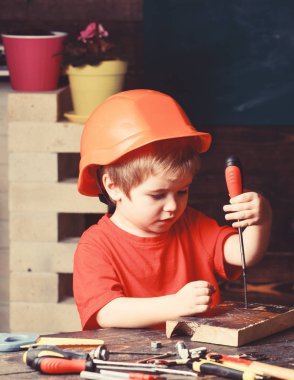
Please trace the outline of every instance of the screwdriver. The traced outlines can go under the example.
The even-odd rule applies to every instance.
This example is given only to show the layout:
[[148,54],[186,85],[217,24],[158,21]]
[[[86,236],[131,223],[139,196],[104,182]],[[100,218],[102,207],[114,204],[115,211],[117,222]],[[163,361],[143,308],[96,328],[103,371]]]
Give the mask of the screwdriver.
[[93,380],[98,379],[108,379],[106,380],[115,379],[138,380],[161,380],[165,378],[161,377],[155,375],[143,373],[130,373],[111,371],[101,370],[100,373],[95,373],[87,371],[82,371],[80,375],[80,377]]
[[[235,197],[243,192],[242,183],[242,168],[240,160],[236,156],[232,155],[227,158],[225,166],[226,166],[225,170],[225,174],[226,182],[230,197]],[[242,228],[238,227],[240,250],[242,267],[243,277],[244,299],[245,310],[248,308],[247,293],[246,265],[246,264],[243,239]]]
[[27,352],[23,355],[23,362],[32,368],[37,370],[43,373],[50,374],[73,373],[79,373],[84,370],[94,370],[95,366],[92,360],[88,360],[88,354],[84,352],[83,353],[62,349],[55,346],[43,345],[45,346],[30,347]]
[[294,370],[289,368],[282,367],[270,364],[257,361],[254,361],[242,358],[225,355],[217,353],[209,353],[206,357],[208,360],[219,361],[225,365],[232,363],[238,364],[248,368],[248,370],[256,372],[263,375],[270,376],[278,379],[289,380],[294,380]]
[[56,346],[48,345],[42,345],[40,346],[32,346],[24,353],[23,358],[23,362],[28,365],[30,366],[33,360],[39,357],[55,357],[67,359],[86,359],[88,355],[86,352],[80,352],[69,350],[63,349]]
[[260,375],[248,369],[243,370],[232,368],[229,366],[217,362],[213,362],[203,359],[199,359],[201,360],[192,362],[192,366],[193,370],[197,372],[201,372],[205,374],[209,374],[227,378],[234,380],[263,380],[268,379],[268,377]]
[[[107,379],[117,379],[138,380],[160,380],[164,379],[155,375],[151,375],[146,373],[134,372],[133,373],[121,372],[112,371],[100,370],[100,375],[105,377]],[[94,376],[93,376],[93,372],[89,372],[85,371],[81,373],[81,377],[90,375],[90,377],[86,377],[86,379],[95,379],[95,375],[97,375],[97,373],[94,374]]]
[[95,370],[95,366],[91,360],[77,359],[68,359],[53,357],[38,357],[31,362],[30,367],[39,371],[45,374],[58,374],[75,373],[79,373],[84,370],[93,371]]

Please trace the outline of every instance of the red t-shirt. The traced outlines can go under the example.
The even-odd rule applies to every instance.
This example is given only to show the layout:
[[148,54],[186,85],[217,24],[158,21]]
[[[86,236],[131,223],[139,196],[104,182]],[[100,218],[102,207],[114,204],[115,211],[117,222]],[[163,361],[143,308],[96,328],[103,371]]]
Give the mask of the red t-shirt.
[[135,236],[119,228],[109,219],[110,215],[103,216],[101,220],[83,233],[76,250],[74,258],[74,273],[73,284],[75,301],[79,312],[83,329],[94,329],[99,327],[96,320],[97,312],[110,301],[118,297],[156,297],[175,293],[190,281],[204,280],[214,285],[216,291],[213,296],[213,304],[217,304],[220,300],[218,285],[215,276],[215,272],[227,279],[236,279],[240,274],[240,267],[225,266],[223,255],[223,248],[225,240],[231,235],[236,233],[236,229],[226,226],[220,227],[217,222],[194,209],[188,207],[183,215],[168,232],[154,237],[141,237]]

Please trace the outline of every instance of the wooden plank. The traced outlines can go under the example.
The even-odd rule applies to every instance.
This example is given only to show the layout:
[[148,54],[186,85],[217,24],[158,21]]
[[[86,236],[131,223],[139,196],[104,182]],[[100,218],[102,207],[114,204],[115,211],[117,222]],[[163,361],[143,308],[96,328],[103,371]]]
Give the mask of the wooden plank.
[[[79,238],[70,238],[65,241],[51,242],[53,241],[10,241],[10,267],[12,272],[31,272],[64,273],[72,273],[73,267],[73,257]],[[0,269],[0,275],[1,273],[1,267]]]
[[58,180],[58,157],[57,153],[34,153],[17,152],[9,154],[9,181],[14,182],[57,182]]
[[103,213],[107,212],[107,206],[103,203],[99,201],[97,197],[87,197],[78,193],[76,180],[71,181],[54,183],[48,182],[11,182],[10,185],[9,204],[10,212],[28,212],[26,213],[38,212],[76,213]]
[[17,212],[11,212],[9,221],[10,241],[28,242],[58,242],[58,216],[56,212],[34,212],[33,207],[31,211],[23,212],[24,211]]
[[58,274],[53,273],[19,272],[12,272],[10,275],[10,302],[20,302],[37,303],[41,302],[48,303],[58,303],[59,299],[59,278]]
[[243,307],[243,303],[226,301],[212,309],[211,312],[204,317],[184,317],[177,320],[171,320],[166,322],[166,334],[168,338],[175,334],[191,335],[191,341],[196,341],[237,347],[294,326],[294,308],[289,308],[285,306],[275,305],[268,305],[253,303],[248,305],[248,310]]
[[44,122],[59,121],[63,116],[63,105],[70,102],[69,101],[70,96],[68,86],[51,91],[41,92],[11,92],[8,96],[8,117],[10,121],[34,121],[36,120]]
[[10,122],[9,126],[8,152],[43,152],[72,153],[80,151],[80,139],[83,128],[82,125],[71,123],[66,121],[58,122],[27,121],[21,122]]
[[81,329],[80,321],[77,309],[73,299],[69,299],[59,303],[35,302],[10,302],[10,332],[26,332],[42,334],[53,333],[63,331],[61,332],[77,331]]

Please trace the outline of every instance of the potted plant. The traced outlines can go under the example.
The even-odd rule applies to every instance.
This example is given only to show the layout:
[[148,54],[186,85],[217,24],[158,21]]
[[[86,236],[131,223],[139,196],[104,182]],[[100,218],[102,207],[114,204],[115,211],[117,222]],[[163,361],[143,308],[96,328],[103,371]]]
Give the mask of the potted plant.
[[73,107],[73,111],[65,113],[65,117],[72,121],[80,123],[85,122],[95,108],[107,98],[113,94],[122,90],[128,65],[126,61],[122,59],[117,45],[109,41],[109,33],[100,23],[92,22],[73,39],[66,42],[63,52],[63,63],[65,66],[65,71],[69,79],[69,84]]
[[30,8],[32,0],[26,0],[25,5],[26,24],[22,30],[2,34],[2,39],[5,51],[6,59],[9,72],[11,85],[14,90],[21,91],[49,91],[57,88],[61,70],[62,57],[60,54],[63,48],[63,43],[67,34],[63,32],[50,32],[33,28],[30,16]]

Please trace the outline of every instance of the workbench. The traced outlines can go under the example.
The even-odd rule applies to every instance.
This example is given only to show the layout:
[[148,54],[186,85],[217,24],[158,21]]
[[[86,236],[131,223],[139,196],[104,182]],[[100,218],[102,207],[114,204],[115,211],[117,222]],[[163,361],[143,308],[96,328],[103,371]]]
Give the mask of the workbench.
[[[233,355],[245,353],[252,353],[258,356],[264,356],[263,362],[294,369],[294,330],[293,328],[238,348],[233,347],[192,342],[188,336],[172,336],[170,339],[166,338],[165,331],[161,330],[139,329],[103,329],[88,331],[57,334],[53,335],[60,337],[89,338],[99,339],[103,340],[109,351],[118,351],[146,352],[146,358],[151,353],[157,354],[169,351],[176,352],[175,344],[180,340],[183,340],[189,349],[204,346],[211,352],[216,352]],[[23,351],[14,352],[0,353],[0,378],[17,380],[40,379],[54,380],[61,379],[68,380],[81,378],[78,374],[72,375],[43,375],[33,370],[22,362]],[[135,356],[110,354],[110,360],[123,361],[127,360],[132,361],[144,358],[144,355]],[[151,348],[151,341],[161,341],[162,347],[158,349]],[[172,379],[190,379],[190,377],[177,376]],[[186,366],[181,366],[176,368],[186,370]],[[201,376],[200,379],[207,378]],[[218,377],[214,379],[222,379]]]

